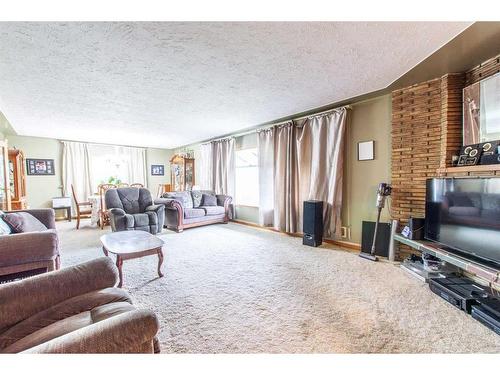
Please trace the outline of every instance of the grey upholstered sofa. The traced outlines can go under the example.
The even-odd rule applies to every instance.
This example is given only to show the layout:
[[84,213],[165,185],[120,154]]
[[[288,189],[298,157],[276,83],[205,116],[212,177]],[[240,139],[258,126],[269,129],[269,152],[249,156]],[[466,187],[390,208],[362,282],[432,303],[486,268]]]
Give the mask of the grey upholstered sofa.
[[159,323],[154,313],[147,310],[137,309],[133,306],[129,295],[123,289],[114,288],[118,281],[118,271],[110,258],[102,257],[82,264],[22,280],[0,285],[0,353],[151,353],[160,351],[156,335],[159,328]]
[[48,228],[42,231],[19,233],[14,234],[0,235],[0,280],[6,280],[20,276],[26,276],[38,273],[51,271],[59,268],[59,244],[58,237],[55,227],[55,214],[53,209],[48,208],[46,209],[37,209],[14,211],[12,212],[26,212],[32,215]]
[[160,233],[163,227],[165,213],[165,209],[163,205],[154,205],[151,194],[146,188],[124,187],[126,188],[120,188],[107,190],[105,194],[105,202],[110,218],[112,231],[139,230],[147,231],[153,234]]
[[[181,232],[186,228],[217,223],[228,223],[230,216],[230,205],[232,198],[226,195],[217,195],[211,191],[201,191],[168,192],[163,194],[161,198],[155,199],[155,204],[160,204],[165,205],[165,226],[169,229]],[[205,195],[208,196],[207,201],[211,200],[209,206],[204,201]]]

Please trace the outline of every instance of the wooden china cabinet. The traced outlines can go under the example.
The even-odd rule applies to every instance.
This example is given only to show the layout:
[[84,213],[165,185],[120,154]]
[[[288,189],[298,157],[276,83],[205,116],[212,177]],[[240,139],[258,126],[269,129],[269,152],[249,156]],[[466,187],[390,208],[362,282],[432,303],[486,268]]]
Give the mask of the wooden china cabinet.
[[11,149],[8,151],[9,167],[10,193],[11,193],[11,203],[12,209],[17,210],[27,209],[26,192],[26,186],[25,167],[24,169],[25,162],[25,158],[23,152],[19,150],[15,149]]
[[11,210],[11,198],[9,178],[9,173],[8,150],[7,141],[0,140],[0,210],[5,211]]
[[191,190],[195,183],[195,159],[186,157],[182,155],[174,155],[170,160],[171,182],[171,191],[180,191]]

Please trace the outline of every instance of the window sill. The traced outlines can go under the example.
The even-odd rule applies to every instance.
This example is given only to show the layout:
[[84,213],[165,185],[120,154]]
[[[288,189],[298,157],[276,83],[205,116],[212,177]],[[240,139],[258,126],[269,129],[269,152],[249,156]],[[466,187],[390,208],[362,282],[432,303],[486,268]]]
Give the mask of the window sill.
[[233,205],[236,207],[254,208],[258,209],[260,207],[251,205],[238,204]]

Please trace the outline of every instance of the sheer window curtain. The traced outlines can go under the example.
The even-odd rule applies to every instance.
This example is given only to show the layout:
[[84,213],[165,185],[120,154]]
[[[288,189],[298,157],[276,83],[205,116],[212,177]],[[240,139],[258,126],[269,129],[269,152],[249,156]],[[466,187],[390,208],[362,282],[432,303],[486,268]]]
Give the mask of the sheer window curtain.
[[[108,178],[117,171],[105,170],[103,172],[102,155],[115,155],[121,161],[123,174],[120,178],[125,182],[130,183],[140,183],[147,187],[146,149],[141,148],[94,144],[90,144],[79,142],[71,142],[63,141],[63,159],[62,163],[63,167],[63,189],[65,196],[71,196],[71,185],[74,186],[76,196],[79,201],[87,201],[89,196],[93,194],[96,190],[98,185],[104,177]],[[104,176],[100,175],[104,173],[109,173]]]
[[[89,196],[93,193],[92,189],[89,151],[86,143],[63,141],[62,175],[63,189],[64,196],[70,197],[72,196],[71,185],[73,185],[77,199],[82,202],[87,201]],[[75,203],[72,198],[73,209]]]
[[201,163],[200,176],[200,180],[199,184],[202,190],[209,190],[214,191],[212,166],[213,162],[213,150],[212,143],[201,144]]
[[258,166],[259,180],[259,224],[263,226],[272,226],[274,222],[274,155],[275,127],[257,131]]
[[146,149],[142,148],[130,147],[118,147],[118,153],[123,156],[125,160],[127,160],[128,179],[128,183],[140,183],[147,188],[147,177],[146,173],[147,169],[146,164]]

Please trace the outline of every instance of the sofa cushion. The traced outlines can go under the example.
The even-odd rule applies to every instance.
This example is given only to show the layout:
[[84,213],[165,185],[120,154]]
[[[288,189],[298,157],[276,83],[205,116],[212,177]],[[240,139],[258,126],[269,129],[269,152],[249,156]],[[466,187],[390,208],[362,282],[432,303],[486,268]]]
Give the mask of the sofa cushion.
[[205,210],[207,216],[210,215],[215,215],[224,214],[225,212],[225,208],[221,206],[201,206],[199,207]]
[[202,203],[201,207],[202,206],[216,206],[217,204],[217,199],[215,195],[207,194],[203,194]]
[[0,211],[0,235],[12,234],[12,230],[11,228],[3,219],[4,212],[2,211]]
[[203,192],[198,190],[194,190],[190,192],[192,193],[191,194],[193,202],[193,206],[194,208],[198,208],[201,205],[202,201]]
[[11,327],[0,335],[0,352],[16,342],[44,328],[68,317],[77,315],[87,311],[93,311],[93,322],[101,320],[101,314],[96,317],[96,313],[102,310],[96,310],[99,306],[108,305],[114,305],[115,302],[125,302],[132,305],[130,297],[124,290],[117,288],[107,288],[90,292],[70,298],[33,315],[28,318],[23,320]]
[[184,211],[184,217],[187,219],[201,217],[206,215],[205,210],[200,208],[186,208]]
[[182,202],[183,206],[183,208],[193,208],[193,200],[189,191],[184,191],[180,192],[168,192],[163,194],[161,198],[165,198],[176,199]]
[[481,211],[479,208],[475,207],[465,206],[466,207],[455,206],[451,206],[448,211],[450,215],[465,216],[480,216]]
[[21,234],[16,234],[5,236],[2,240],[0,255],[0,267],[6,267],[36,262],[42,262],[54,260],[58,254],[58,236],[56,230],[51,229],[41,232],[33,232]]
[[78,314],[70,316],[64,319],[57,321],[30,334],[17,341],[3,350],[3,353],[17,353],[36,346],[66,334],[91,325],[100,321],[135,309],[134,306],[127,302],[114,302],[109,304],[97,307],[91,310],[82,312]]
[[45,225],[32,215],[26,212],[11,212],[3,215],[3,220],[11,227],[13,232],[18,233],[44,231],[48,229]]

